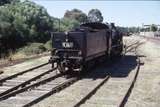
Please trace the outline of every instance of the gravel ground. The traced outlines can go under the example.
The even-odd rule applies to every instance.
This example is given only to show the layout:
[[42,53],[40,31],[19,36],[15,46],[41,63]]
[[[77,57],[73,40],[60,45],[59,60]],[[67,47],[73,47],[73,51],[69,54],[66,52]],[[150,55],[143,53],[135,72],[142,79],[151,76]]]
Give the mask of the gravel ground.
[[[36,107],[71,107],[78,102],[103,80],[104,76],[110,74],[111,72],[111,77],[103,86],[98,89],[94,95],[83,104],[80,106],[85,107],[116,107],[118,106],[125,95],[134,77],[136,68],[136,57],[133,53],[129,53],[111,68],[105,66],[105,64],[102,66],[98,67],[94,70],[93,71],[93,75],[90,76],[79,81],[75,83],[69,87],[47,98],[35,105],[33,106]],[[160,49],[159,44],[153,42],[136,36],[133,36],[129,37],[124,37],[124,41],[126,44],[130,44],[134,43],[137,41],[145,42],[138,48],[138,52],[141,57],[141,61],[145,64],[140,67],[140,71],[137,80],[129,98],[125,106],[128,107],[159,107],[160,103],[160,69],[159,71],[160,63],[160,53],[159,55]],[[21,64],[18,64],[14,66],[8,67],[1,69],[1,70],[5,71],[4,73],[0,75],[9,75],[23,70],[38,65],[47,61],[49,57],[44,57],[42,58],[25,62]]]
[[[159,70],[160,64],[160,49],[159,44],[151,42],[151,41],[142,38],[136,37],[130,37],[136,40],[137,38],[137,40],[141,39],[141,41],[145,41],[145,44],[141,45],[138,49],[139,54],[146,56],[141,58],[145,65],[141,66],[139,75],[135,86],[128,101],[126,105],[126,107],[159,107],[160,105],[160,69]],[[160,44],[160,41],[159,42]]]
[[[136,82],[134,87],[129,98],[128,97],[128,101],[125,106],[128,107],[158,107],[160,104],[160,93],[159,95],[160,87],[160,72],[158,68],[160,63],[159,56],[160,49],[159,48],[157,44],[151,42],[141,38],[132,36],[133,37],[125,37],[123,41],[127,44],[131,44],[136,42],[137,41],[144,42],[144,44],[139,47],[138,50],[139,54],[146,57],[141,57],[141,61],[145,64],[141,66],[137,81]],[[135,73],[136,65],[135,66],[136,61],[136,57],[132,54],[129,54],[117,64],[113,67],[110,69],[104,66],[96,69],[98,70],[96,71],[104,71],[108,72],[109,71],[113,72],[110,79],[101,87],[99,89],[92,97],[83,104],[80,106],[85,107],[115,107],[119,106],[129,87],[134,77]],[[96,85],[102,81],[102,77],[94,80],[90,78],[86,78],[88,79],[81,80],[77,82],[71,86],[60,92],[47,98],[34,106],[35,107],[71,107],[78,102],[93,89]]]
[[62,91],[51,96],[42,101],[35,105],[33,106],[36,107],[72,107],[77,103],[90,92],[102,81],[105,76],[111,73],[111,78],[101,87],[98,90],[92,97],[83,104],[80,106],[85,107],[117,107],[120,103],[128,89],[133,79],[135,74],[136,64],[136,57],[134,54],[130,53],[128,53],[125,57],[121,59],[118,63],[114,64],[114,66],[110,67],[106,67],[105,63],[103,66],[98,67],[92,71],[92,74],[85,78],[79,81],[67,88]]

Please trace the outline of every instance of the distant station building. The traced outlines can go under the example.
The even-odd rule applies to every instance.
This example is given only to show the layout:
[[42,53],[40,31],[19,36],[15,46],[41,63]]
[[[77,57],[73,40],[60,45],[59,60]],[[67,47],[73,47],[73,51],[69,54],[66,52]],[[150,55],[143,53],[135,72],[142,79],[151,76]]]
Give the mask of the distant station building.
[[150,37],[160,37],[160,25],[150,24],[152,25],[146,25],[142,24],[142,29],[141,27],[140,35]]

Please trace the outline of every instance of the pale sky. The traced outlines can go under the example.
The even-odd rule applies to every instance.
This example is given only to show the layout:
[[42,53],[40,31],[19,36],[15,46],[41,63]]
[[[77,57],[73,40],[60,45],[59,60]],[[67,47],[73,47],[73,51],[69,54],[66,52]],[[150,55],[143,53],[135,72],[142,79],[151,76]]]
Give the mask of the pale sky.
[[76,8],[81,10],[85,13],[87,14],[90,9],[98,9],[101,11],[104,18],[104,22],[109,22],[107,23],[114,22],[115,22],[116,25],[123,26],[140,26],[143,24],[141,23],[148,24],[160,24],[160,1],[117,1],[103,1],[105,0],[99,1],[84,0],[78,1],[79,0],[74,0],[66,1],[68,0],[63,1],[63,0],[58,1],[50,0],[31,0],[40,5],[45,7],[50,15],[55,17],[62,18],[66,10],[70,10]]

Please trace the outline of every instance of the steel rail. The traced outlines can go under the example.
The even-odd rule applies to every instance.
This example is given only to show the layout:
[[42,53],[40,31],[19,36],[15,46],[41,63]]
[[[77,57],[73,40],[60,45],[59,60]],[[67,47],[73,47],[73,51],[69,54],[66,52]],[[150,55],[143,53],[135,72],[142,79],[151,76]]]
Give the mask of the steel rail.
[[126,45],[126,49],[127,49],[132,46],[140,43],[140,41],[136,41],[136,42],[131,44],[127,46]]
[[65,74],[59,74],[52,76],[46,79],[44,79],[36,83],[30,85],[22,88],[20,89],[7,94],[1,97],[0,96],[0,101],[4,100],[12,96],[16,96],[15,95],[23,92],[31,88],[38,87],[38,86],[46,83],[47,82],[49,82],[55,79],[64,75]]
[[0,85],[3,85],[1,84],[7,80],[11,79],[23,74],[33,70],[39,68],[48,64],[50,63],[48,62],[43,64],[42,64],[35,67],[31,68],[27,70],[25,70],[23,71],[12,75],[4,78],[0,80]]
[[52,68],[54,69],[51,69],[38,75],[39,76],[36,76],[22,83],[7,90],[1,93],[0,92],[0,97],[1,97],[6,94],[7,94],[21,87],[23,87],[31,82],[36,80],[41,77],[51,72],[57,68]]
[[[137,42],[137,44],[133,44],[137,46],[135,46],[130,48],[131,49],[126,48],[125,53],[129,52],[141,45],[144,43],[142,42]],[[133,46],[134,45],[132,45],[132,46]]]
[[103,82],[101,82],[91,91],[77,103],[72,107],[81,107],[79,106],[86,102],[86,100],[88,100],[91,96],[97,92],[97,90],[109,80],[110,76],[106,76],[102,81]]
[[136,74],[135,75],[130,86],[122,100],[120,104],[119,103],[119,107],[124,107],[126,103],[127,102],[130,95],[133,89],[137,79],[140,69],[141,64],[142,64],[139,57],[138,58],[137,50],[136,50],[138,46],[136,47],[135,48],[135,53],[138,59],[137,64]]

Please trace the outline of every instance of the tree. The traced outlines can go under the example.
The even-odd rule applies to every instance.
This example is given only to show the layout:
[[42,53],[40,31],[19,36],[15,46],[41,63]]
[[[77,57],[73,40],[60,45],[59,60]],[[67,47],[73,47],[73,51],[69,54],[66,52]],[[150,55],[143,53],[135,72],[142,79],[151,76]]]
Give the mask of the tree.
[[71,20],[67,18],[62,18],[60,21],[60,31],[68,31],[78,26],[79,26],[80,23],[76,20]]
[[19,2],[15,4],[5,5],[7,6],[1,7],[1,11],[6,14],[1,16],[0,18],[3,22],[7,19],[10,24],[12,24],[13,28],[17,29],[16,30],[16,36],[17,34],[25,38],[22,39],[26,40],[26,42],[32,41],[41,42],[46,42],[49,38],[49,31],[52,30],[53,30],[53,22],[51,19],[51,18],[47,12],[46,9],[41,6],[35,4],[35,3],[28,1],[24,1],[26,2]]
[[78,22],[82,23],[87,21],[87,15],[80,10],[78,9],[72,9],[71,11],[67,10],[64,15],[64,18],[66,18],[78,21]]
[[1,0],[0,2],[0,6],[1,6],[5,4],[9,4],[13,2],[19,2],[19,0]]
[[158,28],[155,24],[152,24],[151,27],[151,31],[155,32],[156,30],[157,32]]
[[91,9],[88,14],[88,21],[91,22],[103,22],[103,17],[101,12],[99,11],[101,10],[95,9]]
[[54,29],[53,26],[53,21],[51,17],[47,12],[46,9],[41,6],[38,5],[33,2],[29,1],[26,1],[22,2],[16,2],[9,4],[5,4],[4,6],[0,6],[0,47],[0,54],[3,52],[8,50],[9,49],[16,49],[23,46],[29,42],[42,42],[44,43],[50,39],[50,36],[49,31],[51,31]]
[[11,0],[1,0],[0,2],[0,6],[8,3],[11,3]]

